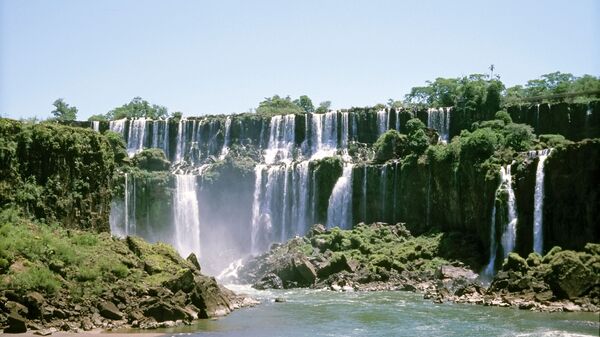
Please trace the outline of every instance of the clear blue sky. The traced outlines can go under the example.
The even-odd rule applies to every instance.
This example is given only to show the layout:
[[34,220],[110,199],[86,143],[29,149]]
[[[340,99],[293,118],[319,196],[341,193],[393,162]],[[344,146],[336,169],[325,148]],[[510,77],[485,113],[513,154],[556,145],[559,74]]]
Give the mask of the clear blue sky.
[[138,96],[187,115],[240,112],[256,107],[259,101],[274,94],[297,96],[307,94],[316,102],[331,99],[335,108],[370,105],[392,98],[402,98],[410,89],[436,77],[451,77],[484,72],[493,62],[506,85],[522,84],[542,74],[559,70],[580,76],[584,74],[600,75],[600,0],[534,1],[266,1],[150,1],[116,0],[89,1],[73,0],[0,0],[0,115],[15,118],[36,116],[48,118],[54,99],[61,97],[80,110],[79,119],[105,112]]

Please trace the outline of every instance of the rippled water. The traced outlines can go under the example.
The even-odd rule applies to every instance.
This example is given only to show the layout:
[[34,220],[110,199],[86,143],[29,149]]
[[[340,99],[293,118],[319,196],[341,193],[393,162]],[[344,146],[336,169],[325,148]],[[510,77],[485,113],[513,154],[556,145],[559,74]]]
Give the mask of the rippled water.
[[[219,319],[202,321],[195,325],[170,331],[165,330],[170,336],[180,334],[196,336],[598,336],[599,327],[598,314],[582,313],[539,313],[513,309],[455,304],[436,304],[422,298],[422,295],[406,292],[370,292],[338,293],[322,290],[300,290],[258,291],[247,288],[230,287],[234,290],[249,293],[263,303],[257,307],[238,310],[227,316]],[[275,297],[285,298],[286,302],[277,304],[273,301]]]

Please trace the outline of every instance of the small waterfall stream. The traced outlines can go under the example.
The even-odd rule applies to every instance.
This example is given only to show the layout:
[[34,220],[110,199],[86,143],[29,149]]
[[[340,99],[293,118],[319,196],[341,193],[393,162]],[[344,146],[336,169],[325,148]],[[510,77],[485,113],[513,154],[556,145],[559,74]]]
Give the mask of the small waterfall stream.
[[427,111],[428,118],[427,127],[437,130],[440,136],[440,142],[447,143],[449,139],[450,116],[451,108],[429,108]]
[[538,160],[536,171],[536,176],[534,198],[534,210],[533,233],[533,251],[540,254],[543,254],[543,213],[544,191],[544,167],[545,161],[553,149],[545,149],[537,152]]
[[506,258],[510,252],[514,250],[516,240],[517,224],[518,219],[517,216],[515,193],[512,184],[511,163],[505,167],[507,168],[501,167],[502,183],[508,195],[507,204],[508,212],[507,223],[501,238],[501,243],[502,245],[504,258]]
[[343,169],[343,173],[334,186],[332,193],[329,199],[327,214],[327,228],[332,228],[337,226],[343,229],[348,229],[352,228],[352,178],[353,164],[346,164]]
[[197,175],[190,175],[176,174],[176,185],[173,203],[174,217],[175,241],[175,247],[181,255],[185,257],[191,253],[195,253],[199,258],[200,254],[200,220],[199,207],[197,195]]

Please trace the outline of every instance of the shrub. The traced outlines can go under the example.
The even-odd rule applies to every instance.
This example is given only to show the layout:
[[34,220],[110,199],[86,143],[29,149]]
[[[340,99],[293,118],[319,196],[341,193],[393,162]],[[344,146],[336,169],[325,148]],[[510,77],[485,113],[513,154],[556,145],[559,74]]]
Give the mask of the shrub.
[[564,136],[556,134],[546,134],[542,135],[539,135],[539,140],[545,144],[546,144],[546,147],[556,147],[560,145],[567,144],[571,143],[571,141],[567,140]]
[[499,120],[503,121],[505,125],[511,124],[512,123],[512,119],[511,117],[506,110],[499,110],[501,111],[497,111],[494,118],[497,120]]
[[532,127],[525,124],[521,124],[511,123],[506,125],[504,129],[504,145],[513,149],[516,151],[523,151],[527,150],[531,147],[534,136]]
[[387,161],[391,159],[401,157],[406,150],[408,141],[406,135],[401,135],[398,131],[394,130],[389,130],[381,135],[378,139],[374,144],[375,156],[374,160],[377,162],[382,163]]
[[162,149],[150,148],[151,149],[146,149],[139,153],[133,158],[133,162],[138,168],[149,171],[165,171],[169,169],[170,164],[165,155]]
[[22,291],[33,290],[42,291],[48,293],[54,293],[61,287],[59,282],[54,273],[45,267],[36,266],[32,266],[23,271],[17,273],[11,276],[10,279],[9,287],[13,289],[18,289]]
[[471,133],[467,131],[463,131],[460,138],[461,146],[461,159],[463,159],[472,162],[477,162],[482,161],[490,157],[494,152],[498,144],[498,136],[491,128],[482,128],[476,130]]

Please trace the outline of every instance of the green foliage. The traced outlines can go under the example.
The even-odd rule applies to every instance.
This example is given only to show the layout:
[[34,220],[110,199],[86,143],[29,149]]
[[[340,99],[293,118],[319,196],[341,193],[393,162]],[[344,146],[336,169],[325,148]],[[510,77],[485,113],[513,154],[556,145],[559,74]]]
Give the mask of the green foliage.
[[461,148],[461,160],[464,160],[475,163],[484,161],[492,155],[498,146],[499,140],[498,134],[489,128],[481,128],[472,132],[464,131],[461,134],[460,140]]
[[15,289],[22,291],[34,290],[41,291],[46,293],[53,294],[61,288],[61,284],[55,274],[45,267],[39,266],[32,266],[12,276],[7,284],[8,288]]
[[290,95],[283,98],[277,95],[272,96],[274,97],[267,97],[264,101],[260,102],[256,112],[260,114],[272,115],[283,114],[287,114],[302,113],[303,109],[291,100]]
[[571,141],[567,140],[564,136],[556,134],[543,134],[538,137],[540,141],[541,142],[545,144],[545,147],[550,147],[554,148],[563,145],[572,143]]
[[422,153],[426,150],[429,145],[430,140],[425,131],[426,127],[422,121],[417,118],[413,118],[408,121],[406,125],[406,128],[408,132],[407,142],[407,147],[408,151],[418,154]]
[[577,77],[569,73],[554,72],[540,76],[540,78],[528,81],[525,86],[517,85],[506,89],[505,95],[503,99],[504,105],[514,105],[522,102],[529,98],[540,98],[536,101],[544,102],[560,101],[575,102],[588,102],[590,99],[584,96],[566,97],[552,97],[552,95],[556,95],[587,92],[600,90],[600,78],[590,75],[584,75],[581,77]]
[[383,163],[391,159],[401,157],[405,152],[407,148],[407,144],[408,140],[406,135],[401,135],[398,131],[391,129],[382,134],[374,144],[375,157],[374,160],[379,163]]
[[516,151],[525,151],[531,148],[534,137],[533,129],[530,125],[522,124],[511,123],[506,125],[503,131],[504,135],[504,146],[509,147]]
[[111,131],[106,131],[104,134],[112,150],[115,162],[121,164],[124,159],[128,157],[126,149],[126,145],[124,140],[121,134]]
[[294,100],[294,103],[298,106],[306,113],[310,113],[315,111],[315,109],[311,99],[307,96],[303,95],[298,98],[299,99]]
[[419,130],[423,130],[427,127],[425,125],[420,119],[416,118],[413,118],[408,121],[407,120],[406,129],[408,133],[409,134],[413,133]]
[[141,153],[136,154],[132,160],[135,166],[141,169],[149,171],[165,171],[169,169],[170,163],[167,159],[162,149],[154,148],[144,149]]
[[88,119],[88,121],[107,121],[109,120],[106,115],[102,114],[97,114],[90,116]]
[[168,111],[166,107],[154,104],[150,104],[148,101],[144,100],[140,97],[134,97],[130,102],[114,109],[110,111],[106,115],[108,119],[112,120],[126,118],[138,118],[142,117],[149,118],[153,119],[164,118],[168,117]]
[[498,111],[497,111],[494,117],[496,120],[500,120],[504,122],[505,125],[512,123],[512,119],[511,117],[506,110],[500,110]]
[[78,110],[77,108],[66,103],[62,97],[54,101],[53,106],[56,108],[51,112],[55,119],[59,121],[73,121],[76,119]]
[[319,107],[317,108],[315,112],[318,113],[325,113],[329,111],[331,106],[331,101],[324,101],[320,103],[319,102]]

